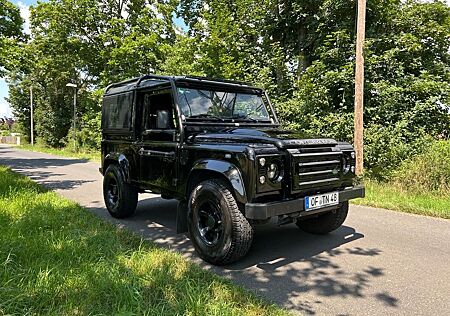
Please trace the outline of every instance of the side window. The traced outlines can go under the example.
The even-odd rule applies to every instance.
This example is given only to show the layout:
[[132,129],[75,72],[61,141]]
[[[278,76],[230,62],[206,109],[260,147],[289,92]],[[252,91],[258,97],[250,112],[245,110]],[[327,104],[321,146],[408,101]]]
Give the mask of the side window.
[[103,120],[104,128],[111,129],[128,129],[131,125],[131,116],[133,96],[131,92],[126,94],[123,94],[105,97],[103,101]]
[[142,95],[143,109],[143,120],[142,125],[144,130],[161,129],[175,129],[174,112],[172,96],[170,92],[166,92],[154,94],[154,93],[149,92]]

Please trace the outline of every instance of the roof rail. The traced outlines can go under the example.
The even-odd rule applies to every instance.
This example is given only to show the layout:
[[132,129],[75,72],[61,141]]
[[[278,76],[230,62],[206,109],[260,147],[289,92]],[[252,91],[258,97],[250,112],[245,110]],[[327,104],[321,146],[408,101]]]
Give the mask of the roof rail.
[[146,74],[148,75],[142,75],[142,76],[129,79],[120,82],[109,84],[105,90],[105,94],[107,93],[110,88],[121,86],[136,81],[136,87],[138,87],[143,80],[150,79],[158,79],[170,81],[172,77],[156,75]]
[[202,81],[211,81],[228,83],[235,84],[243,85],[248,86],[254,86],[251,83],[242,81],[226,79],[215,78],[211,77],[193,76],[185,76],[185,78],[192,79],[196,79]]
[[142,81],[148,79],[154,79],[165,80],[173,83],[178,80],[182,81],[184,79],[188,79],[202,81],[215,82],[227,84],[239,85],[244,86],[255,88],[252,84],[247,82],[234,80],[213,78],[212,77],[192,76],[166,76],[150,74],[146,74],[141,76],[122,81],[117,83],[113,83],[107,86],[105,90],[105,95],[109,89],[131,83],[136,82],[135,87],[138,88]]

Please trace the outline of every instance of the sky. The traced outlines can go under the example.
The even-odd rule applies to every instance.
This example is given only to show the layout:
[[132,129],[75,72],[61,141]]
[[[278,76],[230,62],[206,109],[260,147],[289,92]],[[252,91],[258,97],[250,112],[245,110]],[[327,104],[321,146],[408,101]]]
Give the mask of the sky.
[[[9,107],[8,103],[5,98],[7,98],[8,94],[8,90],[7,85],[4,79],[0,78],[0,117],[8,116],[9,117],[12,115],[11,110]],[[12,0],[12,2],[19,6],[22,18],[26,21],[24,27],[25,32],[29,32],[29,18],[30,14],[29,10],[29,6],[36,4],[37,0]],[[175,23],[184,23],[176,19]],[[450,0],[445,1],[450,5]],[[430,0],[424,0],[425,2]]]

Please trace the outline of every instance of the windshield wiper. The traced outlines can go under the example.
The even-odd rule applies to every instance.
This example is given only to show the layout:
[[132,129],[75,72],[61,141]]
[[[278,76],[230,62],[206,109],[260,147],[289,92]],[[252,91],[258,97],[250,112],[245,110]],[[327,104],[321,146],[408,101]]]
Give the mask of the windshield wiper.
[[238,114],[228,118],[232,119],[243,120],[251,121],[257,123],[261,122],[262,121],[269,121],[267,120],[260,120],[252,117],[247,114]]
[[218,116],[213,114],[204,113],[200,113],[202,114],[192,115],[186,118],[189,119],[194,118],[201,118],[212,119],[217,120],[224,121],[224,118]]

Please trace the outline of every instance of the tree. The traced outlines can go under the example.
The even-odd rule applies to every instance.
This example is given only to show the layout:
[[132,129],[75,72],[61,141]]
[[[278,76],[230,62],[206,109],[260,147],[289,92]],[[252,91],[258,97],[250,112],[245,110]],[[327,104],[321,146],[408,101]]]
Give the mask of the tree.
[[[16,82],[12,84],[12,89],[23,86],[26,81],[38,87],[39,91],[36,95],[36,118],[37,135],[45,144],[56,147],[64,146],[71,126],[72,116],[72,91],[66,88],[67,82],[75,82],[80,89],[77,118],[88,117],[94,122],[81,122],[88,127],[98,121],[98,99],[96,90],[112,82],[149,72],[158,71],[165,57],[163,53],[173,41],[175,36],[171,19],[175,4],[141,0],[106,0],[96,3],[86,0],[52,0],[48,2],[42,2],[31,8],[31,26],[32,38],[20,49],[20,58],[24,61],[14,69]],[[17,113],[24,111],[18,97],[10,103]],[[26,93],[24,89],[17,89],[13,94]]]
[[21,17],[19,8],[7,0],[0,0],[0,77],[4,76],[7,70],[14,68],[15,62],[15,57],[17,54],[18,46],[18,41],[23,38],[22,29],[23,21]]

